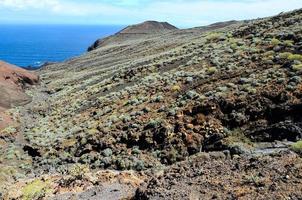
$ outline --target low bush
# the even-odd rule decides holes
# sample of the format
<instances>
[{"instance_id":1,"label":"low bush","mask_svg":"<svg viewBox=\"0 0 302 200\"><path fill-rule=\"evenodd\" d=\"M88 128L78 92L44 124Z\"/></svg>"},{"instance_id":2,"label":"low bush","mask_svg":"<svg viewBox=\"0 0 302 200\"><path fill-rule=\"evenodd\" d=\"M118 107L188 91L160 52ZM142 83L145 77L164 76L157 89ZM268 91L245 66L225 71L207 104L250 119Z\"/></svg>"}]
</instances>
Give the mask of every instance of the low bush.
<instances>
[{"instance_id":1,"label":"low bush","mask_svg":"<svg viewBox=\"0 0 302 200\"><path fill-rule=\"evenodd\" d=\"M218 71L216 67L210 67L209 69L208 67L207 73L211 75L216 73Z\"/></svg>"},{"instance_id":2,"label":"low bush","mask_svg":"<svg viewBox=\"0 0 302 200\"><path fill-rule=\"evenodd\" d=\"M293 60L302 61L302 55L296 54L291 54L288 56L288 60L295 61Z\"/></svg>"},{"instance_id":3,"label":"low bush","mask_svg":"<svg viewBox=\"0 0 302 200\"><path fill-rule=\"evenodd\" d=\"M302 64L296 64L298 65L293 65L292 68L294 71L302 71Z\"/></svg>"},{"instance_id":4,"label":"low bush","mask_svg":"<svg viewBox=\"0 0 302 200\"><path fill-rule=\"evenodd\" d=\"M300 141L299 141L291 145L291 150L295 151L294 152L302 154L302 140Z\"/></svg>"},{"instance_id":5,"label":"low bush","mask_svg":"<svg viewBox=\"0 0 302 200\"><path fill-rule=\"evenodd\" d=\"M49 183L48 182L44 182L40 180L35 180L27 185L23 188L22 193L23 194L22 199L27 200L36 200L44 198L46 195L46 194L50 192L50 190L48 186Z\"/></svg>"},{"instance_id":6,"label":"low bush","mask_svg":"<svg viewBox=\"0 0 302 200\"><path fill-rule=\"evenodd\" d=\"M281 43L280 40L279 40L275 38L274 37L271 41L271 44L274 46L276 46L280 44Z\"/></svg>"},{"instance_id":7,"label":"low bush","mask_svg":"<svg viewBox=\"0 0 302 200\"><path fill-rule=\"evenodd\" d=\"M208 35L206 37L207 42L213 42L217 41L221 38L222 34L218 33L213 32L215 33L211 33Z\"/></svg>"}]
</instances>

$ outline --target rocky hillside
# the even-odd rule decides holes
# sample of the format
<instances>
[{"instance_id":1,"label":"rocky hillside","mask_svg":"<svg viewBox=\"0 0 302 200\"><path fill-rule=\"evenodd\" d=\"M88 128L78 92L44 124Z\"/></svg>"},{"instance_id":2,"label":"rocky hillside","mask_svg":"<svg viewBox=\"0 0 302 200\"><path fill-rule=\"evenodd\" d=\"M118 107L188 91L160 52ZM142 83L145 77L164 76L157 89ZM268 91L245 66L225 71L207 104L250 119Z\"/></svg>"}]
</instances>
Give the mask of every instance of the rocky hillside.
<instances>
[{"instance_id":1,"label":"rocky hillside","mask_svg":"<svg viewBox=\"0 0 302 200\"><path fill-rule=\"evenodd\" d=\"M11 184L2 187L8 189L4 197L35 199L46 197L56 199L67 199L73 197L80 199L174 199L298 199L302 198L301 144L302 134L302 77L302 9L272 17L241 22L220 23L213 26L183 30L175 29L160 33L138 34L119 34L100 40L86 54L63 63L51 64L38 71L42 82L40 87L30 90L34 102L18 108L20 127L14 127L15 133L22 133L24 141L15 137L10 137L10 147L1 151L2 161L13 160L23 167L6 166L9 170L18 172Z\"/></svg>"},{"instance_id":2,"label":"rocky hillside","mask_svg":"<svg viewBox=\"0 0 302 200\"><path fill-rule=\"evenodd\" d=\"M20 105L23 105L31 101L31 97L24 93L24 89L31 85L37 84L39 80L37 75L34 74L25 70L1 61L0 62L0 92L1 96L0 101L0 129L4 128L10 120L8 116L4 114L4 111L9 108Z\"/></svg>"}]
</instances>

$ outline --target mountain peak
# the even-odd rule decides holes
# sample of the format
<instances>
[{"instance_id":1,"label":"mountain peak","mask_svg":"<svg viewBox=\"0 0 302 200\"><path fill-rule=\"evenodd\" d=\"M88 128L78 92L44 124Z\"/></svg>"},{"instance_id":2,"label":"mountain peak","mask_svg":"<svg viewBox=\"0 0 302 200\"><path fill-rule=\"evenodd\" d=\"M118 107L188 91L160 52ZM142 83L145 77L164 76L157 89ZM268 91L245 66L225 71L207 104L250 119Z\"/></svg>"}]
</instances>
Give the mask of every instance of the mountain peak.
<instances>
[{"instance_id":1,"label":"mountain peak","mask_svg":"<svg viewBox=\"0 0 302 200\"><path fill-rule=\"evenodd\" d=\"M172 25L167 22L149 21L145 21L145 22L138 24L129 26L125 28L118 33L123 34L142 34L155 33L159 33L173 30L177 30L178 28Z\"/></svg>"},{"instance_id":2,"label":"mountain peak","mask_svg":"<svg viewBox=\"0 0 302 200\"><path fill-rule=\"evenodd\" d=\"M115 34L115 35L100 39L99 39L92 44L88 49L88 51L91 51L98 48L98 47L103 46L109 43L114 43L118 41L124 41L130 38L135 38L150 34L158 34L167 32L175 30L178 30L178 28L174 26L167 22L149 21L145 21L145 22L133 25L128 26Z\"/></svg>"}]
</instances>

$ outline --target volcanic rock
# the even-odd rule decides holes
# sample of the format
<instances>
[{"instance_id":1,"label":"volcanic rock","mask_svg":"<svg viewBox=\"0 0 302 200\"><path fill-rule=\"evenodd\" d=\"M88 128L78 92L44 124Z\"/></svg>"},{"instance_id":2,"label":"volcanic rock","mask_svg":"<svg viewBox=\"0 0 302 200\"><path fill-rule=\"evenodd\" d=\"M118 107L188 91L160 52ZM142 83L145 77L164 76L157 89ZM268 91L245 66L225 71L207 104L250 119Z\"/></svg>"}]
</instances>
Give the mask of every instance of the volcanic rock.
<instances>
[{"instance_id":1,"label":"volcanic rock","mask_svg":"<svg viewBox=\"0 0 302 200\"><path fill-rule=\"evenodd\" d=\"M0 128L2 128L8 120L8 117L3 114L3 111L9 108L16 106L23 105L31 101L31 97L24 93L25 88L31 85L38 84L39 80L38 76L32 72L26 70L10 64L0 61L0 116L3 120L0 123Z\"/></svg>"}]
</instances>

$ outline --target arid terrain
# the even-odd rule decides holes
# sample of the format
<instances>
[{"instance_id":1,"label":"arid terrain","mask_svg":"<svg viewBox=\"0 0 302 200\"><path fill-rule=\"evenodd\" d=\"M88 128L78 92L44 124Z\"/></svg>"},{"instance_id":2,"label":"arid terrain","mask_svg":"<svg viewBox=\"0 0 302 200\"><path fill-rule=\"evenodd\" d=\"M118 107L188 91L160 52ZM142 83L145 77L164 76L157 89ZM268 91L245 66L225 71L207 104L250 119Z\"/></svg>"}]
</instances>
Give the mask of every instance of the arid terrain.
<instances>
[{"instance_id":1,"label":"arid terrain","mask_svg":"<svg viewBox=\"0 0 302 200\"><path fill-rule=\"evenodd\" d=\"M302 9L262 19L218 23L208 26L180 30L171 24L150 21L128 27L112 36L98 40L89 47L87 54L59 63L49 64L34 72L40 78L35 77L31 87L22 88L22 94L31 98L28 102L7 107L6 114L13 122L0 132L0 196L4 199L190 199L302 199ZM0 110L7 101L0 97Z\"/></svg>"},{"instance_id":2,"label":"arid terrain","mask_svg":"<svg viewBox=\"0 0 302 200\"><path fill-rule=\"evenodd\" d=\"M9 123L14 121L4 112L8 109L17 106L24 105L31 102L31 97L26 94L24 90L29 86L33 85L38 84L39 81L38 76L25 70L9 64L0 61L0 91L1 95L0 102L0 129L5 128Z\"/></svg>"}]
</instances>

